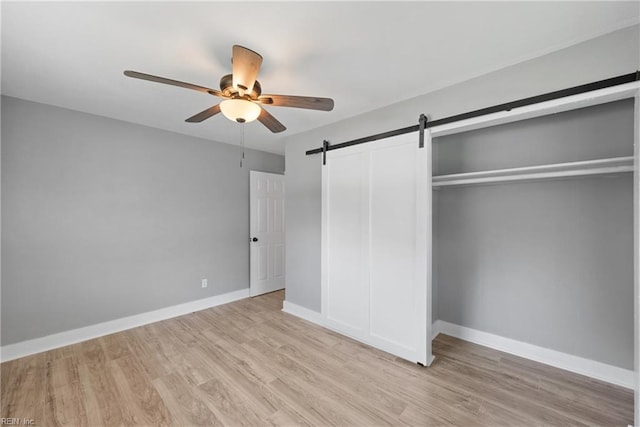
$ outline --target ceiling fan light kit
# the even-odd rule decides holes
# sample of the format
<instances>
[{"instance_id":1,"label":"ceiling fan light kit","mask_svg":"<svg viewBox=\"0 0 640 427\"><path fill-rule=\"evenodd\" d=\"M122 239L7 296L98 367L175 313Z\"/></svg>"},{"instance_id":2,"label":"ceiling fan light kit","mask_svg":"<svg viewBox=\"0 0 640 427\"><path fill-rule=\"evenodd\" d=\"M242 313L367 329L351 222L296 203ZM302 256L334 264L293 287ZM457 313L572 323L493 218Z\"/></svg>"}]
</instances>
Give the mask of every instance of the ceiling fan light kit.
<instances>
[{"instance_id":1,"label":"ceiling fan light kit","mask_svg":"<svg viewBox=\"0 0 640 427\"><path fill-rule=\"evenodd\" d=\"M228 99L220 102L220 108L224 116L230 120L240 123L248 123L254 121L259 117L261 110L260 106L250 101L243 99Z\"/></svg>"},{"instance_id":2,"label":"ceiling fan light kit","mask_svg":"<svg viewBox=\"0 0 640 427\"><path fill-rule=\"evenodd\" d=\"M235 44L232 49L232 74L224 75L220 80L220 91L213 89L188 83L129 70L124 71L125 76L160 83L181 87L198 91L222 98L225 100L185 120L190 123L199 123L221 112L230 120L240 123L247 123L257 119L273 133L283 132L287 128L265 109L260 104L276 107L288 107L327 111L332 111L335 102L329 98L282 95L261 95L262 91L260 83L256 80L262 61L262 56L252 50Z\"/></svg>"}]
</instances>

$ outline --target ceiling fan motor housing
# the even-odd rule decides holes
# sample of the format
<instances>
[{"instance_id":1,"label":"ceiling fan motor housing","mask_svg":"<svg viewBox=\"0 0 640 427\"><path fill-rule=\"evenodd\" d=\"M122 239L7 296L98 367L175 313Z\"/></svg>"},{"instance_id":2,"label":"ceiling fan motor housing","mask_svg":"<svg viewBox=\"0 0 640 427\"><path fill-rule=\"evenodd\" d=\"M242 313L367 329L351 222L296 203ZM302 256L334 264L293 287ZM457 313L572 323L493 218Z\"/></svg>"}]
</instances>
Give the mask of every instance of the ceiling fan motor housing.
<instances>
[{"instance_id":1,"label":"ceiling fan motor housing","mask_svg":"<svg viewBox=\"0 0 640 427\"><path fill-rule=\"evenodd\" d=\"M228 74L223 76L220 80L220 87L221 91L225 96L232 97L237 97L241 96L238 91L238 90L233 87L233 81L232 74ZM256 99L260 96L262 92L260 83L256 80L254 83L251 93L247 94L245 92L245 96L247 96L251 99Z\"/></svg>"}]
</instances>

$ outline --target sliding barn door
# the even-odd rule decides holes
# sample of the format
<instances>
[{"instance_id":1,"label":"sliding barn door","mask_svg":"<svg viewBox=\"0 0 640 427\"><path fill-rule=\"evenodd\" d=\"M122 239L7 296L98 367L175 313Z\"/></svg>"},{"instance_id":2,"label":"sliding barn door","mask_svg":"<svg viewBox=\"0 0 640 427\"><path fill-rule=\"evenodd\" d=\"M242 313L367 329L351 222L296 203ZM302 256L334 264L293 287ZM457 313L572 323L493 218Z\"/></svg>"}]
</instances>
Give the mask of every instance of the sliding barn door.
<instances>
[{"instance_id":1,"label":"sliding barn door","mask_svg":"<svg viewBox=\"0 0 640 427\"><path fill-rule=\"evenodd\" d=\"M328 152L326 164L323 168L322 314L328 327L397 356L426 365L431 362L431 177L431 141L429 135L425 135L425 148L418 148L418 134L409 134Z\"/></svg>"}]
</instances>

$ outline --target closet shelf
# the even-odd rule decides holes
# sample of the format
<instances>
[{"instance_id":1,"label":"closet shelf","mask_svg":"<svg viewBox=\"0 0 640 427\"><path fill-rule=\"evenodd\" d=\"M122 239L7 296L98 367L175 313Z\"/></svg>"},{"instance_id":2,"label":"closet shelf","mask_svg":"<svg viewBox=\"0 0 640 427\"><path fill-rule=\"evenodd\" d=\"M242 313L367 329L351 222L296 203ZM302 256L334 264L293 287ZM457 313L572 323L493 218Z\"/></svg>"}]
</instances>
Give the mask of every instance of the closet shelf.
<instances>
[{"instance_id":1,"label":"closet shelf","mask_svg":"<svg viewBox=\"0 0 640 427\"><path fill-rule=\"evenodd\" d=\"M634 168L633 156L621 157L563 163L484 171L434 176L432 178L432 188L440 187L509 182L553 179L594 175L600 175L633 172Z\"/></svg>"}]
</instances>

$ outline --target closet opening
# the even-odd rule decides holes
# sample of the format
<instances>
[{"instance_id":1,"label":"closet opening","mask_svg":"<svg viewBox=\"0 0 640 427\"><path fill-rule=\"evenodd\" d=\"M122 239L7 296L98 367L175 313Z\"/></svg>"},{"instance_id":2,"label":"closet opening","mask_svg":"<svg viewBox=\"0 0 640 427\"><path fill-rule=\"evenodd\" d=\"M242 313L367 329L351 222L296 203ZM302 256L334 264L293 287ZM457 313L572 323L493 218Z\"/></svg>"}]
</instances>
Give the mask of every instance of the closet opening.
<instances>
[{"instance_id":1,"label":"closet opening","mask_svg":"<svg viewBox=\"0 0 640 427\"><path fill-rule=\"evenodd\" d=\"M523 343L596 362L589 365L567 356L568 364L553 359L551 351L540 361L630 388L634 387L634 240L633 155L634 103L631 98L541 117L433 138L433 231L434 313L442 328L449 331L461 327L514 340L515 351Z\"/></svg>"},{"instance_id":2,"label":"closet opening","mask_svg":"<svg viewBox=\"0 0 640 427\"><path fill-rule=\"evenodd\" d=\"M532 110L506 112L432 128L433 249L433 305L434 335L441 332L634 390L635 420L640 420L639 385L640 282L638 275L640 230L638 226L640 183L637 168L640 163L638 83L551 101L526 107Z\"/></svg>"}]
</instances>

